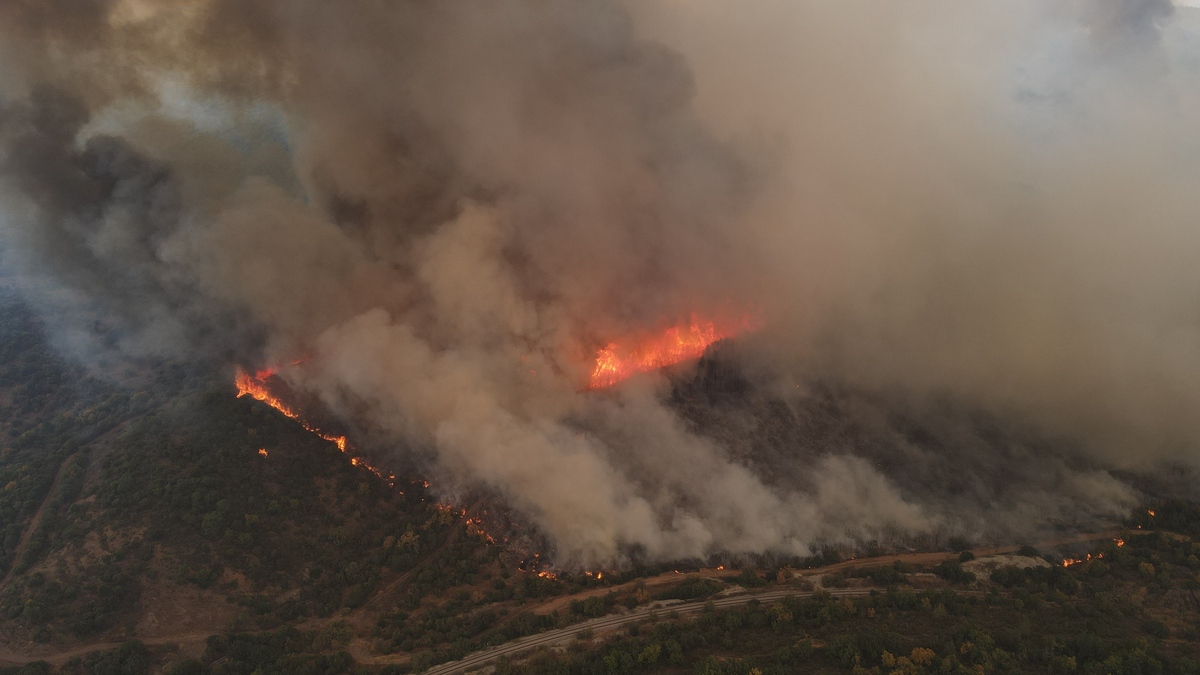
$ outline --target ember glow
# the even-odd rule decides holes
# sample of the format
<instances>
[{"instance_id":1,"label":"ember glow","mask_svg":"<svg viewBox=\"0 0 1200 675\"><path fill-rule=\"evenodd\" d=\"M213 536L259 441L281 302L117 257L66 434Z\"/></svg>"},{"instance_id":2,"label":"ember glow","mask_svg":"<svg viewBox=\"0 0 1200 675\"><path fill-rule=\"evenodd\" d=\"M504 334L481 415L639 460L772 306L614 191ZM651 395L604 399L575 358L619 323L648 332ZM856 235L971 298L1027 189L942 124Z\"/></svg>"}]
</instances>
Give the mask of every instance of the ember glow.
<instances>
[{"instance_id":1,"label":"ember glow","mask_svg":"<svg viewBox=\"0 0 1200 675\"><path fill-rule=\"evenodd\" d=\"M484 528L482 520L478 518L468 517L465 508L462 512L467 528L476 535L483 538L489 543L496 544L497 540Z\"/></svg>"},{"instance_id":2,"label":"ember glow","mask_svg":"<svg viewBox=\"0 0 1200 675\"><path fill-rule=\"evenodd\" d=\"M717 341L753 331L758 327L758 323L748 318L722 325L712 321L701 320L693 314L688 324L671 327L660 333L632 343L611 342L598 351L589 384L589 389L598 389L612 386L637 374L656 370L701 357L710 346Z\"/></svg>"},{"instance_id":3,"label":"ember glow","mask_svg":"<svg viewBox=\"0 0 1200 675\"><path fill-rule=\"evenodd\" d=\"M1062 566L1065 568L1084 563L1092 560L1093 556L1089 552L1084 559L1077 559L1067 558L1062 561ZM1104 558L1104 553L1100 553L1096 555L1097 560Z\"/></svg>"}]
</instances>

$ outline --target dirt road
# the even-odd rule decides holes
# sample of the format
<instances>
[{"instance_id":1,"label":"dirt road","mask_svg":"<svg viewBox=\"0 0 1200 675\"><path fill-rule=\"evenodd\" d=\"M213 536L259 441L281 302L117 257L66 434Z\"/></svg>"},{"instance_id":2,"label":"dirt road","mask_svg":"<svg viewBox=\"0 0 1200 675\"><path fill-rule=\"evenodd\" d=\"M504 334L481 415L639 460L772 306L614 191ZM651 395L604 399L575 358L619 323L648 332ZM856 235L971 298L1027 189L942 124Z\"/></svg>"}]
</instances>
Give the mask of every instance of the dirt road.
<instances>
[{"instance_id":1,"label":"dirt road","mask_svg":"<svg viewBox=\"0 0 1200 675\"><path fill-rule=\"evenodd\" d=\"M7 587L24 554L33 535L37 530L49 505L53 500L64 475L65 470L82 451L79 451L68 456L59 466L48 492L23 533L18 543L8 572L0 582L0 591Z\"/></svg>"},{"instance_id":2,"label":"dirt road","mask_svg":"<svg viewBox=\"0 0 1200 675\"><path fill-rule=\"evenodd\" d=\"M679 573L672 572L640 579L614 586L592 589L571 595L553 598L531 609L534 614L544 615L567 608L574 601L603 596L611 592L630 591L640 584L648 588L672 584L683 580L697 578L727 579L740 575L740 570L703 569L698 571ZM796 570L796 575L801 577L827 574L849 569L887 565L897 562L913 565L935 565L945 560L958 558L960 554L951 552L925 552L896 554L865 558L855 558L816 568ZM1121 532L1114 530L1036 542L1039 548L1052 548L1087 542L1116 539ZM982 547L970 550L977 557L1016 553L1022 548L1018 546Z\"/></svg>"},{"instance_id":3,"label":"dirt road","mask_svg":"<svg viewBox=\"0 0 1200 675\"><path fill-rule=\"evenodd\" d=\"M504 656L512 656L540 647L551 646L569 642L585 631L601 634L632 623L649 619L655 616L675 612L682 616L697 614L703 612L707 599L687 602L661 602L623 614L601 617L560 629L547 631L515 640L470 654L460 660L435 666L426 671L426 675L451 675L464 673L481 668ZM789 597L810 597L813 593L792 588L718 598L711 601L715 610L742 605L754 600L762 602L773 602ZM826 592L835 597L869 596L871 589L857 588L853 589L834 589Z\"/></svg>"},{"instance_id":4,"label":"dirt road","mask_svg":"<svg viewBox=\"0 0 1200 675\"><path fill-rule=\"evenodd\" d=\"M886 565L890 565L896 562L915 565L935 565L945 560L958 558L961 553L947 552L928 552L924 553L909 553L879 556L870 558L854 558L818 568L797 570L797 576L809 576L830 573L848 569ZM1076 544L1116 539L1121 533L1116 530L1111 530L1037 542L1036 547L1040 549L1049 549ZM982 557L1017 553L1021 546L1004 546L1002 547L982 547L969 550L975 557ZM1134 534L1150 533L1147 531Z\"/></svg>"},{"instance_id":5,"label":"dirt road","mask_svg":"<svg viewBox=\"0 0 1200 675\"><path fill-rule=\"evenodd\" d=\"M469 669L481 667L503 656L516 654L541 646L559 644L588 629L598 633L647 618L652 614L675 611L685 615L703 610L704 601L667 604L660 602L624 614L605 617L519 639L469 655L460 661L440 665L427 671L439 675L465 672ZM595 589L552 599L532 609L535 613L546 614L568 606L571 602L623 590L630 590L639 583L648 587L663 586L690 578L725 578L736 576L740 571L707 569L688 573L669 573L633 581L622 585ZM910 553L848 560L821 567L796 571L798 576L811 576L860 567L886 565L896 562L918 565L935 564L943 560L959 557L957 553L936 552L932 553ZM105 642L90 644L51 654L32 656L13 653L0 646L0 666L23 665L37 660L60 665L71 657L118 647L122 643ZM713 601L717 608L739 605L756 598L764 602L777 600L787 596L806 597L812 593L793 589L783 589L720 598ZM407 663L411 657L407 654L370 655L362 641L356 640L349 649L357 663L376 665ZM1037 547L1046 548L1113 539L1121 534L1114 530L1038 542ZM201 643L215 633L192 633L141 640L148 645L174 643L182 645ZM1020 547L1008 546L972 549L977 557L1015 553ZM828 589L832 595L839 597L869 594L870 589ZM351 619L346 617L305 622L301 627L306 630L317 630L334 621ZM373 598L376 603L387 594L382 592ZM421 565L436 556L439 547ZM1152 531L1136 531L1135 535L1148 534Z\"/></svg>"},{"instance_id":6,"label":"dirt road","mask_svg":"<svg viewBox=\"0 0 1200 675\"><path fill-rule=\"evenodd\" d=\"M72 657L83 656L91 652L111 650L121 646L122 642L106 642L83 645L67 650L47 655L37 656L30 656L13 653L0 646L0 667L22 666L29 663L43 661L55 666L60 666ZM203 632L154 638L142 639L143 643L151 646L171 643L181 645L205 642L213 633Z\"/></svg>"}]
</instances>

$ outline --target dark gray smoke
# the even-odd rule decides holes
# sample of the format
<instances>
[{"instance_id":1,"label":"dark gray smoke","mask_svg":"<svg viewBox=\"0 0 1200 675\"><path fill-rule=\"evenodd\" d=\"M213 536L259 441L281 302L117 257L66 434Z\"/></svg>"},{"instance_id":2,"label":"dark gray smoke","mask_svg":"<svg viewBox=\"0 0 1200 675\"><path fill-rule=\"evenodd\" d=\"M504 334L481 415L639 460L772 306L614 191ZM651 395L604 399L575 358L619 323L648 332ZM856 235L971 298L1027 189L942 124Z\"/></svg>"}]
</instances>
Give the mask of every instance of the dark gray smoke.
<instances>
[{"instance_id":1,"label":"dark gray smoke","mask_svg":"<svg viewBox=\"0 0 1200 675\"><path fill-rule=\"evenodd\" d=\"M1193 143L1194 76L1173 49L1188 10L1146 0L971 8L933 0L810 7L775 0L620 3L616 0L429 2L62 0L0 4L0 176L5 261L58 326L62 344L98 368L157 358L286 365L280 375L340 414L403 446L426 452L446 494L481 486L502 496L548 535L563 563L615 563L633 549L653 558L768 551L806 553L816 542L914 536L926 531L1025 533L1050 524L1088 525L1118 515L1137 498L1109 469L1149 470L1157 461L1194 462L1200 358L1190 306L1200 281L1186 257L1196 168L1177 148ZM606 393L580 391L604 342L705 316L757 312L768 326L747 349L745 394L706 408L709 392L647 376ZM1132 71L1111 65L1124 57L1150 65Z\"/></svg>"}]
</instances>

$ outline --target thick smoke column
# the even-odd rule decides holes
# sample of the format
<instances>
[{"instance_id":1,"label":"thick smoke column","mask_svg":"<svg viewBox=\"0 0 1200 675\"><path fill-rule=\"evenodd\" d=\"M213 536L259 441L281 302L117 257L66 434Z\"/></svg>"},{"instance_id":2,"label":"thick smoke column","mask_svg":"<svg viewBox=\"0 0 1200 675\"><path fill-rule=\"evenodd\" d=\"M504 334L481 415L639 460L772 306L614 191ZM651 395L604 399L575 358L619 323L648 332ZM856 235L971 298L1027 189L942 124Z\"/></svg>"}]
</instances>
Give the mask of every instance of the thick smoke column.
<instances>
[{"instance_id":1,"label":"thick smoke column","mask_svg":"<svg viewBox=\"0 0 1200 675\"><path fill-rule=\"evenodd\" d=\"M1187 307L1199 281L1178 256L1196 200L1182 188L1197 170L1169 151L1193 103L1161 44L1171 7L1156 2L1086 3L1046 12L1025 4L972 11L944 1L806 8L789 2L622 4L615 0L411 2L56 0L0 4L0 162L6 263L57 324L63 344L102 369L154 357L287 364L280 374L339 414L424 457L447 492L482 487L501 495L546 533L564 564L615 563L633 551L652 558L767 551L805 553L816 543L1012 523L1032 513L1046 521L1118 514L1134 494L1087 458L1053 462L1054 481L1026 481L1018 504L946 503L933 486L880 471L890 460L861 447L784 448L776 475L665 401L662 379L650 377L602 394L580 392L597 349L612 338L661 329L692 316L757 311L770 327L744 360L779 405L804 408L811 376L925 394L940 391L1092 443L1124 467L1145 466L1145 457L1191 460L1199 432L1182 413L1200 400L1191 370L1200 362ZM994 465L961 450L959 473L984 486ZM1121 260L1135 221L1149 232L1137 260ZM1020 63L1040 50L1070 59ZM1096 157L1129 158L1109 173Z\"/></svg>"},{"instance_id":2,"label":"thick smoke column","mask_svg":"<svg viewBox=\"0 0 1200 675\"><path fill-rule=\"evenodd\" d=\"M1195 304L1200 282L1191 254L1200 242L1194 224L1199 208L1196 115L1200 108L1200 10L1157 0L1097 0L1058 3L1016 2L969 8L943 2L841 3L835 8L767 1L731 17L721 3L700 0L686 5L642 5L644 30L681 49L697 72L700 116L753 142L767 129L787 142L747 224L779 276L777 302L793 330L778 336L783 355L807 354L806 361L862 384L954 393L1086 439L1112 463L1135 469L1159 460L1194 462L1200 431L1193 412L1200 400Z\"/></svg>"}]
</instances>

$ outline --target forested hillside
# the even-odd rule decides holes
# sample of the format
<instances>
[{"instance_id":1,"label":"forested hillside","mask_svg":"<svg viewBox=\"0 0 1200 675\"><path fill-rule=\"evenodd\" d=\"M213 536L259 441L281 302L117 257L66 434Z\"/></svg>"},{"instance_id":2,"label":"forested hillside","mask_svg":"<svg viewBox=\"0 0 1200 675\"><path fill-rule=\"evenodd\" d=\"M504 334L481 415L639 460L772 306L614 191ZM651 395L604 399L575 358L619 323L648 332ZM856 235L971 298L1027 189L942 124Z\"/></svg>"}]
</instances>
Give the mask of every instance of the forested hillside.
<instances>
[{"instance_id":1,"label":"forested hillside","mask_svg":"<svg viewBox=\"0 0 1200 675\"><path fill-rule=\"evenodd\" d=\"M385 575L408 572L435 550L451 554L455 564L430 566L431 574L415 577L413 587L425 592L453 584L493 558L475 538L462 537L461 515L437 507L420 481L391 485L363 467L354 465L338 448L257 401L237 398L229 383L216 379L163 377L136 387L95 378L50 348L38 319L11 295L4 295L0 325L0 394L4 439L0 457L0 512L4 579L0 589L0 635L12 645L58 645L205 630L272 627L307 617L327 617L365 603ZM170 626L171 619L187 618L183 626Z\"/></svg>"},{"instance_id":2,"label":"forested hillside","mask_svg":"<svg viewBox=\"0 0 1200 675\"><path fill-rule=\"evenodd\" d=\"M0 295L0 518L4 577L0 585L0 673L7 675L252 674L418 672L519 638L557 630L572 636L565 649L516 652L493 663L498 673L680 673L747 675L775 673L1199 673L1200 506L1186 500L1158 500L1134 511L1121 530L1042 549L956 551L975 545L962 538L923 551L827 549L812 558L697 561L589 573L516 564L526 550L483 532L467 515L473 504L439 504L419 475L385 479L278 411L233 391L226 373L169 369L128 382L94 377L50 347L39 319L10 295ZM611 628L597 633L580 622L624 615ZM726 597L737 606L675 611ZM677 404L703 408L680 386Z\"/></svg>"}]
</instances>

